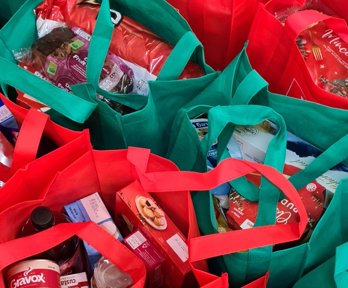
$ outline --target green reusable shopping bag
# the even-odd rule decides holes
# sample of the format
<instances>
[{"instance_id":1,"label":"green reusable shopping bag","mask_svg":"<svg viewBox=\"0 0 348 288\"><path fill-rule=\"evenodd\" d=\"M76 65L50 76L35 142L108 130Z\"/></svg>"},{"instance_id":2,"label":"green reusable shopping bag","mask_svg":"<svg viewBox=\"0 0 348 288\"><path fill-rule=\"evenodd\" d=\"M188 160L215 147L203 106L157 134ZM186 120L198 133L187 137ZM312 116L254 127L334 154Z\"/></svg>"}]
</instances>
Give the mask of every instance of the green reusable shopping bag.
<instances>
[{"instance_id":1,"label":"green reusable shopping bag","mask_svg":"<svg viewBox=\"0 0 348 288\"><path fill-rule=\"evenodd\" d=\"M3 0L1 1L0 18L0 27L5 24L20 7L25 1L23 0Z\"/></svg>"},{"instance_id":2,"label":"green reusable shopping bag","mask_svg":"<svg viewBox=\"0 0 348 288\"><path fill-rule=\"evenodd\" d=\"M336 254L332 257L324 262L302 277L293 287L294 288L324 287L327 288L343 288L348 287L348 276L347 272L348 268L347 262L348 252L348 243L344 243L336 248ZM346 187L348 183L347 180L343 180L341 184L341 188L337 193L345 193L342 188L343 186Z\"/></svg>"},{"instance_id":3,"label":"green reusable shopping bag","mask_svg":"<svg viewBox=\"0 0 348 288\"><path fill-rule=\"evenodd\" d=\"M307 168L290 177L289 180L294 184L295 188L299 189L341 162L347 164L347 153L348 129L345 124L348 120L348 111L332 108L318 104L271 93L258 81L253 80L249 82L246 81L240 85L247 91L252 82L255 87L259 84L260 92L256 94L240 93L233 97L232 104L237 105L251 103L251 105L262 105L272 108L284 118L288 130L323 151ZM337 246L347 241L348 237L348 226L345 219L346 218L344 205L346 196L343 192L345 188L339 186L330 205L315 228L309 242L295 247L274 252L268 257L270 274L269 287L290 287L300 276L334 255ZM244 278L252 275L258 270L246 271L255 264L260 263L261 254L245 258L241 253L235 257L245 265ZM232 277L239 277L234 272Z\"/></svg>"},{"instance_id":4,"label":"green reusable shopping bag","mask_svg":"<svg viewBox=\"0 0 348 288\"><path fill-rule=\"evenodd\" d=\"M174 46L156 81L149 83L149 97L131 94L112 94L100 89L98 83L99 78L108 49L113 28L111 20L108 1L103 1L100 10L90 45L86 74L89 85L76 85L73 90L74 95L58 91L53 85L46 86L47 93L36 93L36 85L43 85L40 79L35 80L20 68L16 67L11 51L24 47L30 47L36 37L35 18L32 10L42 1L37 0L26 2L23 6L0 32L0 55L8 60L0 61L0 71L7 71L6 75L0 75L0 82L13 86L53 108L49 113L55 122L72 129L90 128L91 138L95 148L100 149L123 148L130 145L150 148L155 153L163 155L168 141L164 135L172 119L167 115L173 115L172 111L179 109L180 101L176 101L176 97L182 97L184 102L188 101L213 80L216 76L212 69L205 64L202 46L192 32L187 24L171 6L163 1L155 0L137 3L133 1L115 0L110 1L110 7L143 24ZM199 78L183 80L177 80L189 60L197 62L208 75ZM112 109L105 103L96 98L95 91L110 100L114 100L137 111L129 114L121 115ZM51 97L57 93L64 94L64 97ZM25 82L31 87L24 87L20 82ZM26 36L18 40L19 33ZM71 106L72 101L79 102ZM165 110L168 106L170 111Z\"/></svg>"},{"instance_id":5,"label":"green reusable shopping bag","mask_svg":"<svg viewBox=\"0 0 348 288\"><path fill-rule=\"evenodd\" d=\"M240 80L237 84L231 76L231 71L227 69L193 100L192 110L209 95L214 95L207 105L236 105L237 109L243 105L248 104L251 98L254 105L250 105L250 112L245 111L244 115L240 115L244 120L255 116L255 110L263 106L270 108L283 117L288 130L322 150L322 154L303 170L288 178L298 190L339 163L343 162L347 165L347 156L346 150L348 138L346 125L348 118L348 111L331 108L317 104L270 93L266 88L267 84L248 64L247 54L241 52L239 61L241 69L236 71ZM259 277L269 270L270 274L268 287L290 287L305 273L334 255L337 246L347 241L348 237L348 226L345 221L344 209L345 195L337 196L341 193L336 192L331 203L315 228L308 243L286 249L273 252L272 247L267 247L251 250L247 252L227 255L214 259L215 273L225 271L229 273L230 282L232 287L239 287ZM193 161L197 155L202 167L206 165L204 157L209 145L216 139L222 144L218 148L218 155L223 158L224 145L231 134L223 133L229 129L227 125L220 135L213 135L213 139L209 139L209 133L214 134L208 128L208 136L199 142L197 134L188 122L187 109L186 114L186 124L182 124L186 129L186 134L181 135L181 144L177 142L169 146L168 155L173 160L182 168L189 169L199 169L197 163ZM200 228L204 234L216 233L215 220L211 197L204 197L194 194L193 198ZM210 129L224 120L223 109L232 109L226 115L233 116L233 109L222 107L211 108L208 114ZM259 212L255 226L274 223L273 210L264 210ZM263 199L261 192L259 201L265 201L272 207L277 199L277 192L267 199ZM250 200L257 200L257 190L254 186L246 197ZM278 156L270 159L267 164L279 168ZM198 148L189 156L183 153L188 146ZM181 147L181 153L173 152L174 147ZM215 109L217 117L211 118ZM277 149L283 149L284 145L280 145ZM175 120L174 128L179 126ZM269 147L267 155L273 150ZM191 142L196 142L193 146Z\"/></svg>"}]
</instances>

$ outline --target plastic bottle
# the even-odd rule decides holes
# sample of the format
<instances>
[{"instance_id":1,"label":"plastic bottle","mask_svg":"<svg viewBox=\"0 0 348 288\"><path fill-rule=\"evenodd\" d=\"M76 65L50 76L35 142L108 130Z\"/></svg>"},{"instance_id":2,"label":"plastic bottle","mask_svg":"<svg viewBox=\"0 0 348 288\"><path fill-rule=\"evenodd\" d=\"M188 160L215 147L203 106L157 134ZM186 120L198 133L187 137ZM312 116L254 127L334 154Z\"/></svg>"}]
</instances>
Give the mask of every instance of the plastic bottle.
<instances>
[{"instance_id":1,"label":"plastic bottle","mask_svg":"<svg viewBox=\"0 0 348 288\"><path fill-rule=\"evenodd\" d=\"M84 272L84 259L79 239L75 236L48 250L32 258L42 258L51 260L57 263L60 267L61 275L63 275ZM19 237L22 237L34 234L52 227L57 224L70 222L66 215L52 210L44 206L39 206L32 211L31 215L24 224L19 233Z\"/></svg>"},{"instance_id":2,"label":"plastic bottle","mask_svg":"<svg viewBox=\"0 0 348 288\"><path fill-rule=\"evenodd\" d=\"M131 278L128 273L123 272L120 270L112 263L107 259L102 257L95 265L94 274L92 280L91 279L92 284L92 288L127 288L134 284Z\"/></svg>"}]
</instances>

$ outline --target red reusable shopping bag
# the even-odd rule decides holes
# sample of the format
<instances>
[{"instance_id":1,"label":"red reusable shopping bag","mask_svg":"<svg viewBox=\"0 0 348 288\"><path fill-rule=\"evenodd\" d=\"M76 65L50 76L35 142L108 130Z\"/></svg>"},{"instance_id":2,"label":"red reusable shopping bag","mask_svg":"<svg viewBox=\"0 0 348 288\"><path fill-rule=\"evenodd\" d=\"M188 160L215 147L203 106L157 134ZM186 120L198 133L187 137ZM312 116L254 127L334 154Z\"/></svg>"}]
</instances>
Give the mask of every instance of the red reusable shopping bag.
<instances>
[{"instance_id":1,"label":"red reusable shopping bag","mask_svg":"<svg viewBox=\"0 0 348 288\"><path fill-rule=\"evenodd\" d=\"M84 147L89 148L89 134L87 130L80 132L76 132L62 127L52 122L49 118L49 116L33 109L27 110L15 104L0 93L1 102L2 101L12 114L20 127L20 129L13 153L11 168L3 165L0 166L0 180L4 182L8 181L13 174L19 169L25 167L25 165L33 161L37 158L40 143L43 139L43 142L48 141L50 142L48 151L43 151L50 153L54 151L60 147L66 146L63 150L70 150L69 155L70 158L65 157L64 162L66 163L74 161L76 157L85 152ZM62 159L55 158L53 163L61 161ZM53 151L49 150L54 149Z\"/></svg>"},{"instance_id":2,"label":"red reusable shopping bag","mask_svg":"<svg viewBox=\"0 0 348 288\"><path fill-rule=\"evenodd\" d=\"M305 209L295 189L282 175L272 168L258 164L229 159L223 162L215 169L207 173L185 172L178 171L173 163L165 159L150 154L148 150L136 148L129 148L128 150L108 151L91 151L82 156L72 164L62 169L57 169L56 174L51 180L50 184L41 190L31 189L35 182L35 178L24 178L25 172L35 171L38 178L48 178L45 167L35 165L37 161L28 165L27 171L21 171L13 177L1 191L2 194L31 193L31 200L22 202L7 208L0 207L0 225L7 228L0 231L0 271L4 272L4 269L13 263L41 252L50 248L75 235L85 240L123 270L130 273L137 287L142 287L144 279L144 268L134 258L135 256L126 251L115 239L105 233L101 232L101 228L87 223L69 224L61 224L37 234L23 238L13 240L18 229L29 215L31 210L38 205L45 205L55 210L61 209L64 205L98 191L111 212L115 204L115 193L121 189L127 189L127 185L137 185L138 188L152 193L158 203L166 212L188 239L189 251L189 260L198 281L201 287L228 288L228 282L226 273L221 277L215 276L201 270L204 266L204 259L255 247L299 239L302 234L308 220ZM255 171L262 174L285 194L298 208L300 219L298 223L268 226L199 237L192 201L188 189L205 191L233 179ZM0 272L0 288L4 287L3 280L4 274ZM134 262L134 267L129 264ZM118 253L110 251L122 251Z\"/></svg>"},{"instance_id":3,"label":"red reusable shopping bag","mask_svg":"<svg viewBox=\"0 0 348 288\"><path fill-rule=\"evenodd\" d=\"M284 0L271 0L265 5L260 3L249 36L249 42L247 50L251 64L270 84L270 91L327 105L332 107L348 109L348 86L345 82L348 77L348 62L343 59L348 58L343 52L347 50L348 44L348 27L346 21L315 10L304 10L295 12L288 8L297 3L303 4L304 1ZM342 9L344 5L338 1L323 1L332 9L328 12L327 7L323 10L327 13L341 15L347 19L346 9ZM287 11L291 13L283 23L274 15L281 15ZM341 80L326 74L334 74L337 68L342 70ZM295 40L304 42L306 48L301 52ZM306 29L310 38L303 40L303 33ZM316 59L315 54L318 48L322 56ZM341 89L343 97L334 90ZM321 28L314 25L322 21ZM322 41L321 46L317 47L317 41ZM341 38L338 42L336 37ZM332 31L333 35L328 35ZM339 85L340 81L344 84Z\"/></svg>"},{"instance_id":4,"label":"red reusable shopping bag","mask_svg":"<svg viewBox=\"0 0 348 288\"><path fill-rule=\"evenodd\" d=\"M263 1L257 0L225 0L221 1L211 0L168 0L168 2L178 9L182 16L186 19L197 36L202 43L205 49L206 62L215 69L220 70L224 69L241 50L247 38L252 21L257 9L257 4Z\"/></svg>"}]
</instances>

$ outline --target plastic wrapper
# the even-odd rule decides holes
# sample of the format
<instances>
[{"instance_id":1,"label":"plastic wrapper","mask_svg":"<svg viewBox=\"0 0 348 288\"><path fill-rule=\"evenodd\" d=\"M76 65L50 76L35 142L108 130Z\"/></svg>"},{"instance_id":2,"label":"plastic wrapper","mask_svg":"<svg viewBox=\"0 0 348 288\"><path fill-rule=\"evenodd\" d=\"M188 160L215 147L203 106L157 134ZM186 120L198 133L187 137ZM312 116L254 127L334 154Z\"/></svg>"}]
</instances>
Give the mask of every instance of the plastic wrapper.
<instances>
[{"instance_id":1,"label":"plastic wrapper","mask_svg":"<svg viewBox=\"0 0 348 288\"><path fill-rule=\"evenodd\" d=\"M46 35L38 39L32 46L31 50L26 50L31 53L24 54L20 54L21 58L17 59L24 65L32 67L37 75L49 81L55 85L71 93L71 85L82 83L86 82L86 70L88 50L91 36L79 28L75 27L71 29L64 27L59 27L54 29ZM133 91L134 78L134 74L131 68L126 65L122 60L112 53L108 53L101 75L99 87L107 91L119 93L129 93Z\"/></svg>"},{"instance_id":2,"label":"plastic wrapper","mask_svg":"<svg viewBox=\"0 0 348 288\"><path fill-rule=\"evenodd\" d=\"M149 72L154 75L158 75L161 69L172 49L172 46L161 39L141 24L123 15L121 22L115 27L110 47L110 51L122 59L145 68ZM64 23L69 27L78 27L92 35L100 5L94 1L68 0L45 0L41 5L37 7L36 11L38 19L49 20ZM180 78L192 78L202 76L203 72L197 64L189 63Z\"/></svg>"},{"instance_id":3,"label":"plastic wrapper","mask_svg":"<svg viewBox=\"0 0 348 288\"><path fill-rule=\"evenodd\" d=\"M306 30L299 35L296 42L306 64L308 70L314 82L321 88L328 92L344 97L348 98L348 45L334 30L327 27L324 22L321 22L316 25ZM348 40L348 31L346 31L347 38Z\"/></svg>"},{"instance_id":4,"label":"plastic wrapper","mask_svg":"<svg viewBox=\"0 0 348 288\"><path fill-rule=\"evenodd\" d=\"M302 5L289 5L289 2L279 3L273 3L267 4L269 9L280 22L284 23L289 16L299 11L304 10L316 10L320 12L324 13L328 15L335 16L335 12L332 10L320 0L308 0Z\"/></svg>"},{"instance_id":5,"label":"plastic wrapper","mask_svg":"<svg viewBox=\"0 0 348 288\"><path fill-rule=\"evenodd\" d=\"M344 97L348 97L348 43L333 30L326 26L325 22L320 22L315 25L305 30L297 37L296 42L299 50L302 55L312 79L316 85L328 92ZM335 13L320 0L308 0L302 5L287 5L279 6L279 4L273 5L269 5L268 8L280 22L284 23L289 16L301 10L316 10L327 15L336 16ZM339 31L344 34L344 39L348 39L348 31Z\"/></svg>"}]
</instances>

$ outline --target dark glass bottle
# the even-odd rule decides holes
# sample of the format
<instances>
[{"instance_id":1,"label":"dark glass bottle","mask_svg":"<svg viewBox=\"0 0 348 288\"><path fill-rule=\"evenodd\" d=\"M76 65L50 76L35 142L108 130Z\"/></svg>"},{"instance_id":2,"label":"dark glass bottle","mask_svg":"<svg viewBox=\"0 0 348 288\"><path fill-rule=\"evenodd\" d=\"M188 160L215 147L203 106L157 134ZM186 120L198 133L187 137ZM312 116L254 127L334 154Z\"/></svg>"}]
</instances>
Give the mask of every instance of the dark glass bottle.
<instances>
[{"instance_id":1,"label":"dark glass bottle","mask_svg":"<svg viewBox=\"0 0 348 288\"><path fill-rule=\"evenodd\" d=\"M84 258L82 254L83 252L80 244L80 240L75 236L46 251L32 258L42 258L51 260L57 263L60 267L60 274L63 275L84 272ZM70 222L66 215L52 210L44 206L39 206L33 210L30 216L25 223L19 233L19 237L22 237L34 234L49 228L57 224Z\"/></svg>"}]
</instances>

